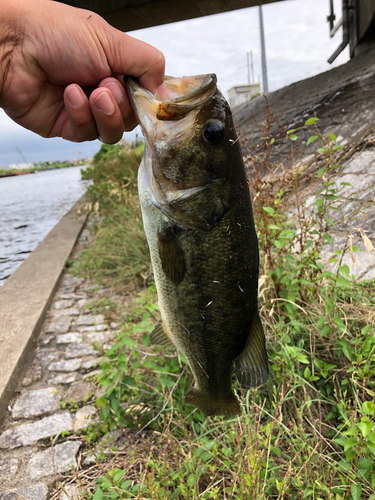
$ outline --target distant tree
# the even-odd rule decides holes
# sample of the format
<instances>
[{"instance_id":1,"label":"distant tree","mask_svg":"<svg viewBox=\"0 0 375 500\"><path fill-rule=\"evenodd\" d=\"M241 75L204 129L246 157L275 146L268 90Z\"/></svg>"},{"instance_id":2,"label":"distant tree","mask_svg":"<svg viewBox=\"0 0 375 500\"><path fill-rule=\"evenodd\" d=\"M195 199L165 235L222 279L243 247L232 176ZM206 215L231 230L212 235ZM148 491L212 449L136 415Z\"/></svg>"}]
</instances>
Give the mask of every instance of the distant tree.
<instances>
[{"instance_id":1,"label":"distant tree","mask_svg":"<svg viewBox=\"0 0 375 500\"><path fill-rule=\"evenodd\" d=\"M96 162L110 158L116 157L119 153L120 149L118 145L114 145L102 144L100 149L94 156L92 161Z\"/></svg>"}]
</instances>

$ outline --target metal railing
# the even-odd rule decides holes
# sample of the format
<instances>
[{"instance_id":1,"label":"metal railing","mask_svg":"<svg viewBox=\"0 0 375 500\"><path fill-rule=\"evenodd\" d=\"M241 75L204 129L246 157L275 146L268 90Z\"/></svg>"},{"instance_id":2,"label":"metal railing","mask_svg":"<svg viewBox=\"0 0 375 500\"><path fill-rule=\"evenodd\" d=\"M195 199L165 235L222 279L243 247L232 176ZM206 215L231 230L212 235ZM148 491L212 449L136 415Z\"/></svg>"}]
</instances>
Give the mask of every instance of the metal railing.
<instances>
[{"instance_id":1,"label":"metal railing","mask_svg":"<svg viewBox=\"0 0 375 500\"><path fill-rule=\"evenodd\" d=\"M330 15L326 18L329 23L330 33L329 33L331 38L335 35L341 26L343 27L343 40L341 44L331 56L327 61L331 64L346 47L349 43L349 0L342 0L342 16L335 26L334 21L336 20L336 16L334 12L334 4L333 0L329 0L330 6Z\"/></svg>"}]
</instances>

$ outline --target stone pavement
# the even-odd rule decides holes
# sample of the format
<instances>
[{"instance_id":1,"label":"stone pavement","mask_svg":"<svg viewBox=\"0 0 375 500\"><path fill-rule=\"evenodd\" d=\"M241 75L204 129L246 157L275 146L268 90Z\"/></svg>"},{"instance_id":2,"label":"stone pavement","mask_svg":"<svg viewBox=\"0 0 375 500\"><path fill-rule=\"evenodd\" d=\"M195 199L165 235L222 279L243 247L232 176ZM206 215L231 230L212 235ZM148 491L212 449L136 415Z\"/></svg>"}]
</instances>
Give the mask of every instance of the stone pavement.
<instances>
[{"instance_id":1,"label":"stone pavement","mask_svg":"<svg viewBox=\"0 0 375 500\"><path fill-rule=\"evenodd\" d=\"M71 470L83 461L82 452L82 442L79 437L79 430L98 420L94 403L98 395L98 389L93 380L93 376L98 370L98 366L102 357L115 335L116 323L107 324L103 314L90 314L90 300L104 292L99 287L91 285L67 272L61 282L45 321L31 364L21 380L16 394L8 409L8 414L0 429L0 500L18 500L19 498L33 500L47 500L53 483L63 474ZM86 228L78 241L78 245L85 244L90 236ZM75 498L78 490L72 490L68 496L61 492L60 499Z\"/></svg>"}]
</instances>

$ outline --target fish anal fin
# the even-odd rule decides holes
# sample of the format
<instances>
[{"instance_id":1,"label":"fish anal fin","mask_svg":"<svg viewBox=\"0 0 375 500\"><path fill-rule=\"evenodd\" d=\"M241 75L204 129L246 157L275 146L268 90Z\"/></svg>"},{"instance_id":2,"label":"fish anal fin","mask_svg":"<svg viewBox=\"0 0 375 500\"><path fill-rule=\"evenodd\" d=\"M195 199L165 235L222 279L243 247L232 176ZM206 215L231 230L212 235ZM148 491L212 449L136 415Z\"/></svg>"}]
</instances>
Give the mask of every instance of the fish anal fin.
<instances>
[{"instance_id":1,"label":"fish anal fin","mask_svg":"<svg viewBox=\"0 0 375 500\"><path fill-rule=\"evenodd\" d=\"M244 348L240 355L235 360L235 374L240 384L245 387L256 387L265 383L269 377L268 359L265 344L265 337L258 311L257 311L254 317L248 338Z\"/></svg>"},{"instance_id":2,"label":"fish anal fin","mask_svg":"<svg viewBox=\"0 0 375 500\"><path fill-rule=\"evenodd\" d=\"M224 416L229 417L241 414L241 407L237 398L232 391L227 399L213 399L206 396L195 387L194 387L185 395L185 403L190 404L195 406L207 416Z\"/></svg>"},{"instance_id":3,"label":"fish anal fin","mask_svg":"<svg viewBox=\"0 0 375 500\"><path fill-rule=\"evenodd\" d=\"M158 231L158 249L161 262L162 268L166 276L173 284L178 285L184 278L186 266L185 265L185 260L184 253L179 240L176 235L172 227L170 227L163 231Z\"/></svg>"},{"instance_id":4,"label":"fish anal fin","mask_svg":"<svg viewBox=\"0 0 375 500\"><path fill-rule=\"evenodd\" d=\"M157 324L154 329L151 333L150 335L150 339L153 344L167 346L174 346L173 342L171 340L165 330L162 320L160 320Z\"/></svg>"}]
</instances>

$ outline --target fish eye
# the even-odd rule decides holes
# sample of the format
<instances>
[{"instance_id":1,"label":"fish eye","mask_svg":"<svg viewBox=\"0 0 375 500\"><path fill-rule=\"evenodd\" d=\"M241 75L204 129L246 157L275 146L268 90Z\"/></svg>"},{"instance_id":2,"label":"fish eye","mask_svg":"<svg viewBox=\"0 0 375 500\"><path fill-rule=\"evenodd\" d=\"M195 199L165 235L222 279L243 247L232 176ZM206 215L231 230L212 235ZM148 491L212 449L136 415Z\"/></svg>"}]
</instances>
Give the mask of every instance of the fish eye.
<instances>
[{"instance_id":1,"label":"fish eye","mask_svg":"<svg viewBox=\"0 0 375 500\"><path fill-rule=\"evenodd\" d=\"M203 131L203 135L206 141L211 144L215 145L219 143L223 138L225 133L225 128L223 123L217 120L213 121L211 121L206 124Z\"/></svg>"}]
</instances>

